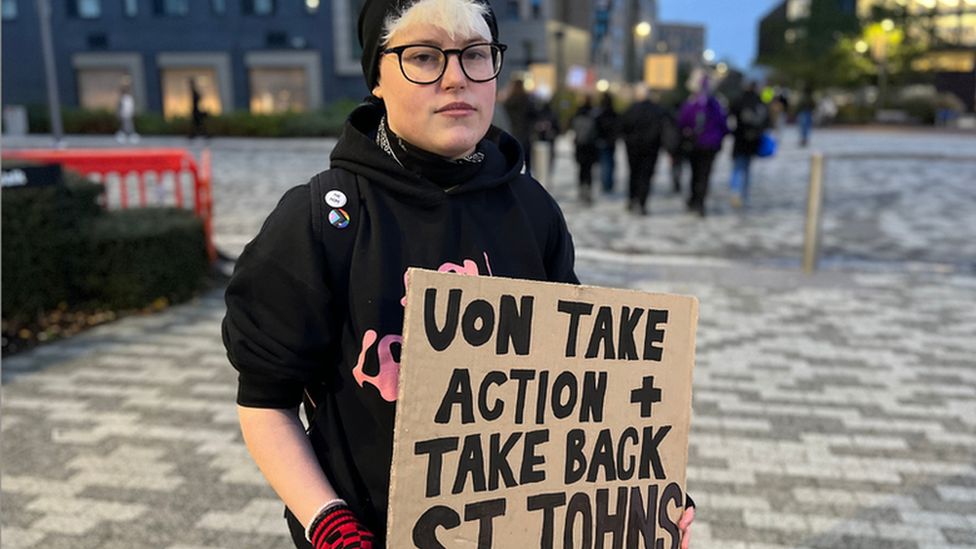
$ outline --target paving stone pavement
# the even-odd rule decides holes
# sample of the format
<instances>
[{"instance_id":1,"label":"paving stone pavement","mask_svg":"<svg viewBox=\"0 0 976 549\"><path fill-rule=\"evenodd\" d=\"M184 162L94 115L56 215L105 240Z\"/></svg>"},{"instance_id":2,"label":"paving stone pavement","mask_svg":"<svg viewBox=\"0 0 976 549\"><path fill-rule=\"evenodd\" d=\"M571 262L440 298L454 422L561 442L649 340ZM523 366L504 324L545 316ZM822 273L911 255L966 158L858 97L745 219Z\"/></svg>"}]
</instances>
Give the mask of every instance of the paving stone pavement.
<instances>
[{"instance_id":1,"label":"paving stone pavement","mask_svg":"<svg viewBox=\"0 0 976 549\"><path fill-rule=\"evenodd\" d=\"M728 161L717 166L711 214L705 221L687 215L659 180L649 219L625 217L620 198L601 199L593 209L580 210L573 197L573 173L565 157L558 160L554 188L577 240L580 276L586 283L697 295L701 302L688 487L700 505L692 546L700 549L857 548L976 548L976 275L974 271L976 207L969 164L908 161L830 166L825 230L827 269L808 277L791 268L799 254L807 152L790 147L788 134L780 157L758 166L753 208L740 214L724 206ZM4 548L289 548L276 498L249 459L237 429L234 405L235 376L220 345L221 294L214 292L159 314L128 318L2 361L2 543ZM253 234L282 191L323 167L331 141L214 140L218 241L231 254ZM823 130L813 142L820 149L976 155L976 137Z\"/></svg>"}]
</instances>

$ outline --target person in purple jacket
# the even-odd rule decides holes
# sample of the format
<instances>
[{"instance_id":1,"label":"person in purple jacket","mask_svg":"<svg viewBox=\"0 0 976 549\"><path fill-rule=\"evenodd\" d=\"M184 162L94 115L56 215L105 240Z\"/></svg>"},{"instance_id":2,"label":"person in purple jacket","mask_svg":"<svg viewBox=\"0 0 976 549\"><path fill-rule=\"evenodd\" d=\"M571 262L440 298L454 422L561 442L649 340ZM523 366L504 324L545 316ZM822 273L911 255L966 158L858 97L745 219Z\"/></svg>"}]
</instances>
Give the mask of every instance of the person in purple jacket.
<instances>
[{"instance_id":1,"label":"person in purple jacket","mask_svg":"<svg viewBox=\"0 0 976 549\"><path fill-rule=\"evenodd\" d=\"M705 217L705 201L714 160L721 148L724 137L729 133L726 111L711 93L709 80L707 76L702 79L699 91L688 99L683 105L680 112L678 122L682 137L682 148L688 151L692 171L691 192L687 205L689 210Z\"/></svg>"}]
</instances>

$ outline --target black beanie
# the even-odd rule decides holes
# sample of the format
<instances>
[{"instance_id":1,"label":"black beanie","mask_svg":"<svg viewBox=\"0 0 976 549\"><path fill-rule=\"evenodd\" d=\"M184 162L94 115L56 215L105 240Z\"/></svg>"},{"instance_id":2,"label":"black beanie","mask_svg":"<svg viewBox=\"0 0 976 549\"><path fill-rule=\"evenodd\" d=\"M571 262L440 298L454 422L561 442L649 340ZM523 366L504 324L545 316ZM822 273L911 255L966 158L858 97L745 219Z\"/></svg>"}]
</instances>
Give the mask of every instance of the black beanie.
<instances>
[{"instance_id":1,"label":"black beanie","mask_svg":"<svg viewBox=\"0 0 976 549\"><path fill-rule=\"evenodd\" d=\"M389 16L402 13L419 0L366 0L359 17L358 24L358 38L363 51L361 62L364 76L370 92L378 84L381 41L384 31L385 21ZM488 0L474 0L486 7L485 19L488 25L493 43L498 41L498 31L497 22Z\"/></svg>"}]
</instances>

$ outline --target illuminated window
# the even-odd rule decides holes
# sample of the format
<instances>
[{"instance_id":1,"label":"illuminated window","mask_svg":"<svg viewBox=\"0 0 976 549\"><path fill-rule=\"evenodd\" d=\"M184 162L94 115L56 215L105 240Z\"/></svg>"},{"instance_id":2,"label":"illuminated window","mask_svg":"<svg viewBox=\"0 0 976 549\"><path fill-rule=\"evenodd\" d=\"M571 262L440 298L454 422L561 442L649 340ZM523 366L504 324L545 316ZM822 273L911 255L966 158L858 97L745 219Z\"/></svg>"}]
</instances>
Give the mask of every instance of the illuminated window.
<instances>
[{"instance_id":1,"label":"illuminated window","mask_svg":"<svg viewBox=\"0 0 976 549\"><path fill-rule=\"evenodd\" d=\"M154 10L157 15L176 16L186 16L189 12L189 0L154 0Z\"/></svg>"},{"instance_id":2,"label":"illuminated window","mask_svg":"<svg viewBox=\"0 0 976 549\"><path fill-rule=\"evenodd\" d=\"M275 5L274 0L243 0L242 6L244 14L251 15L270 15L274 13Z\"/></svg>"},{"instance_id":3,"label":"illuminated window","mask_svg":"<svg viewBox=\"0 0 976 549\"><path fill-rule=\"evenodd\" d=\"M86 19L91 19L101 17L101 4L100 0L70 0L68 3L68 16Z\"/></svg>"},{"instance_id":4,"label":"illuminated window","mask_svg":"<svg viewBox=\"0 0 976 549\"><path fill-rule=\"evenodd\" d=\"M80 107L87 109L102 109L114 111L117 106L122 86L130 82L131 78L127 70L119 68L94 68L90 69L78 69L77 74L77 82Z\"/></svg>"},{"instance_id":5,"label":"illuminated window","mask_svg":"<svg viewBox=\"0 0 976 549\"><path fill-rule=\"evenodd\" d=\"M2 0L2 4L0 4L0 7L2 7L2 20L11 20L16 18L18 14L18 6L16 0Z\"/></svg>"},{"instance_id":6,"label":"illuminated window","mask_svg":"<svg viewBox=\"0 0 976 549\"><path fill-rule=\"evenodd\" d=\"M308 85L306 71L302 68L280 67L263 67L250 69L250 88L251 92L250 107L251 112L258 113L268 113L294 111L302 112L308 109Z\"/></svg>"},{"instance_id":7,"label":"illuminated window","mask_svg":"<svg viewBox=\"0 0 976 549\"><path fill-rule=\"evenodd\" d=\"M787 5L787 19L791 21L807 18L810 16L811 4L811 0L791 0Z\"/></svg>"},{"instance_id":8,"label":"illuminated window","mask_svg":"<svg viewBox=\"0 0 976 549\"><path fill-rule=\"evenodd\" d=\"M192 111L192 95L190 85L191 79L201 96L199 107L204 111L212 115L222 113L222 108L215 69L209 68L168 68L162 70L163 110L164 116L168 118L179 116L188 117Z\"/></svg>"}]
</instances>

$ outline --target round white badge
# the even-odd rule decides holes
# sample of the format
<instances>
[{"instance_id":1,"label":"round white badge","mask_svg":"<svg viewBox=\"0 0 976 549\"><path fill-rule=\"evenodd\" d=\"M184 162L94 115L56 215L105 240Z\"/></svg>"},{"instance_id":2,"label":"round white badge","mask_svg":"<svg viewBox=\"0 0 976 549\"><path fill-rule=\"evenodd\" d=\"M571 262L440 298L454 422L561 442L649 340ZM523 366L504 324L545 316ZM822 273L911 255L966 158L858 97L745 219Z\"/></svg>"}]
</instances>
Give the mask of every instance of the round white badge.
<instances>
[{"instance_id":1,"label":"round white badge","mask_svg":"<svg viewBox=\"0 0 976 549\"><path fill-rule=\"evenodd\" d=\"M328 192L325 196L325 200L328 205L334 208L340 208L346 205L347 201L347 196L341 191L337 190L333 190Z\"/></svg>"}]
</instances>

